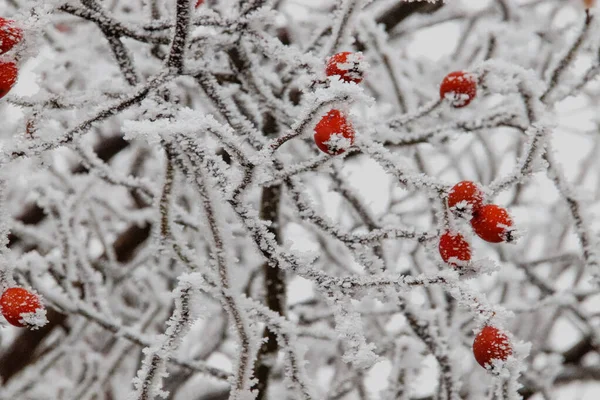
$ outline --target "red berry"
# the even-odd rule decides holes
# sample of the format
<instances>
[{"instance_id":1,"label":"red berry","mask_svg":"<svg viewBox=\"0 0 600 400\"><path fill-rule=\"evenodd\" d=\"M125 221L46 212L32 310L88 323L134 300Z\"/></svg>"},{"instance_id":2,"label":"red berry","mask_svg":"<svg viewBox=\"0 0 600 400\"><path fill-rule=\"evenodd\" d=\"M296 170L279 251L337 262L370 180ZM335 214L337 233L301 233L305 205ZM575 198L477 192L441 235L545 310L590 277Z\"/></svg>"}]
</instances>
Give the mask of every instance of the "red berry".
<instances>
[{"instance_id":1,"label":"red berry","mask_svg":"<svg viewBox=\"0 0 600 400\"><path fill-rule=\"evenodd\" d=\"M446 264L452 257L462 262L469 262L471 257L470 243L459 233L454 234L448 231L440 237L439 246L439 251L442 258ZM454 267L459 267L460 265L454 262L448 263Z\"/></svg>"},{"instance_id":2,"label":"red berry","mask_svg":"<svg viewBox=\"0 0 600 400\"><path fill-rule=\"evenodd\" d=\"M351 146L354 142L355 131L344 115L338 109L331 109L316 125L314 131L314 139L317 146L320 150L330 155L338 155L344 152L347 147Z\"/></svg>"},{"instance_id":3,"label":"red berry","mask_svg":"<svg viewBox=\"0 0 600 400\"><path fill-rule=\"evenodd\" d=\"M440 87L440 98L450 100L452 106L456 108L466 107L475 97L477 92L477 80L475 75L461 71L456 71L448 74L443 80Z\"/></svg>"},{"instance_id":4,"label":"red berry","mask_svg":"<svg viewBox=\"0 0 600 400\"><path fill-rule=\"evenodd\" d=\"M4 97L12 88L17 81L18 71L16 64L12 62L0 62L0 98Z\"/></svg>"},{"instance_id":5,"label":"red berry","mask_svg":"<svg viewBox=\"0 0 600 400\"><path fill-rule=\"evenodd\" d=\"M506 361L508 357L512 355L512 347L509 338L502 332L492 326L486 325L476 336L473 345L473 353L476 360L482 367L487 369L491 365L493 360L497 360Z\"/></svg>"},{"instance_id":6,"label":"red berry","mask_svg":"<svg viewBox=\"0 0 600 400\"><path fill-rule=\"evenodd\" d=\"M39 310L43 310L44 308L38 296L23 288L19 287L12 287L5 290L0 298L0 307L3 315L8 322L13 325L19 327L23 327L27 325L37 326L39 324L27 322L27 315L22 314L35 314Z\"/></svg>"},{"instance_id":7,"label":"red berry","mask_svg":"<svg viewBox=\"0 0 600 400\"><path fill-rule=\"evenodd\" d=\"M330 76L339 75L342 81L349 82L359 83L363 80L364 72L364 59L362 53L342 52L334 55L328 59L326 67L326 75Z\"/></svg>"},{"instance_id":8,"label":"red berry","mask_svg":"<svg viewBox=\"0 0 600 400\"><path fill-rule=\"evenodd\" d=\"M6 53L22 40L23 36L22 29L15 25L15 21L13 20L2 18L0 16L0 54Z\"/></svg>"},{"instance_id":9,"label":"red berry","mask_svg":"<svg viewBox=\"0 0 600 400\"><path fill-rule=\"evenodd\" d=\"M461 202L466 202L466 205L471 205L471 211L475 211L483 206L484 194L481 188L475 183L471 181L461 181L452 187L448 194L448 207L452 208L456 206L457 211L463 211L465 207L461 207Z\"/></svg>"},{"instance_id":10,"label":"red berry","mask_svg":"<svg viewBox=\"0 0 600 400\"><path fill-rule=\"evenodd\" d=\"M507 210L499 206L493 204L489 204L482 207L476 211L471 221L471 225L474 231L479 237L488 242L497 243L505 241L510 242L514 240L511 227L513 224L512 219Z\"/></svg>"},{"instance_id":11,"label":"red berry","mask_svg":"<svg viewBox=\"0 0 600 400\"><path fill-rule=\"evenodd\" d=\"M197 0L195 7L196 8L200 7L203 4L204 0Z\"/></svg>"}]
</instances>

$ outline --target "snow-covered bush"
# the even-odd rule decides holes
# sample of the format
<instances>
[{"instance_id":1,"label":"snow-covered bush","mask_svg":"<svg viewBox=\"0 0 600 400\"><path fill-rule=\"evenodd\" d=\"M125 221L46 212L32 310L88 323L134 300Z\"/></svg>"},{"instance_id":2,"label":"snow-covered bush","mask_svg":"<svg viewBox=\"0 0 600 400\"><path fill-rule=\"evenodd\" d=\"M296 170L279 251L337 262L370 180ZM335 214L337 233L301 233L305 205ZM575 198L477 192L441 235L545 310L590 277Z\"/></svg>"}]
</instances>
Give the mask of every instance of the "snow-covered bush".
<instances>
[{"instance_id":1,"label":"snow-covered bush","mask_svg":"<svg viewBox=\"0 0 600 400\"><path fill-rule=\"evenodd\" d=\"M600 275L597 210L600 198L600 85L600 20L592 0L459 0L445 1L355 0L5 0L0 7L0 112L3 124L0 152L0 287L4 329L0 329L0 399L170 399L183 400L376 399L391 400L574 399L577 391L599 388L588 382L600 379Z\"/></svg>"}]
</instances>

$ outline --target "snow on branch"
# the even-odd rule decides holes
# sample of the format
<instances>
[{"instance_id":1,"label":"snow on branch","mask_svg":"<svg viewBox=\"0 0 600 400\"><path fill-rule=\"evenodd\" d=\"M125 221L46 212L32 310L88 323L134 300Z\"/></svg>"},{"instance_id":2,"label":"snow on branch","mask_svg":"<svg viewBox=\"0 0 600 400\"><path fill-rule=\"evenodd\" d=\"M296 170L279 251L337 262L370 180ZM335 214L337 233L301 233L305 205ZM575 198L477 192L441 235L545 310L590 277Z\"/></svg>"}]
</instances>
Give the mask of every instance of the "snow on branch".
<instances>
[{"instance_id":1,"label":"snow on branch","mask_svg":"<svg viewBox=\"0 0 600 400\"><path fill-rule=\"evenodd\" d=\"M186 281L182 285L177 287L175 295L176 296L175 309L172 316L167 323L168 327L165 332L164 337L159 339L161 345L144 349L145 358L134 382L135 392L130 398L134 399L144 400L159 397L167 398L168 392L162 391L162 380L169 375L166 372L166 363L171 353L177 348L179 343L187 332L192 321L190 306L190 297L192 289Z\"/></svg>"}]
</instances>

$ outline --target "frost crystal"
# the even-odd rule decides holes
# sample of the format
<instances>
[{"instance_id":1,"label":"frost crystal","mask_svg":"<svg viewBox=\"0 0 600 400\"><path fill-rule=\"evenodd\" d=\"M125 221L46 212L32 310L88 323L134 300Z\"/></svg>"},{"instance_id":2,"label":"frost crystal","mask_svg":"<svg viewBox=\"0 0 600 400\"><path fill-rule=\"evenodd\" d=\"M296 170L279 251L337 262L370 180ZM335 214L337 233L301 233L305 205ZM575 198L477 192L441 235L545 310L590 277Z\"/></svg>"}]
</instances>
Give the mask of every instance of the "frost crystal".
<instances>
[{"instance_id":1,"label":"frost crystal","mask_svg":"<svg viewBox=\"0 0 600 400\"><path fill-rule=\"evenodd\" d=\"M26 325L34 330L38 329L42 327L48 323L47 317L47 313L46 309L42 308L38 308L35 312L25 313L20 314L21 318L20 322Z\"/></svg>"}]
</instances>

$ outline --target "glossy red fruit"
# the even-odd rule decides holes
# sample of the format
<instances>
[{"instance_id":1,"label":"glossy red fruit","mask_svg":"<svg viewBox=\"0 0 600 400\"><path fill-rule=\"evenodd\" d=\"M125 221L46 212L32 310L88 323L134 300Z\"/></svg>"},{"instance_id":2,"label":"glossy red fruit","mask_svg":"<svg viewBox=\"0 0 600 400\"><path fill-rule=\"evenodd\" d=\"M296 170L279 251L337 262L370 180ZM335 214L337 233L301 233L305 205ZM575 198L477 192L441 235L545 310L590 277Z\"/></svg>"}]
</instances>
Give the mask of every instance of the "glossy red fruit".
<instances>
[{"instance_id":1,"label":"glossy red fruit","mask_svg":"<svg viewBox=\"0 0 600 400\"><path fill-rule=\"evenodd\" d=\"M22 40L23 36L23 30L17 26L15 21L13 20L2 18L0 16L0 54L6 53Z\"/></svg>"},{"instance_id":2,"label":"glossy red fruit","mask_svg":"<svg viewBox=\"0 0 600 400\"><path fill-rule=\"evenodd\" d=\"M457 211L464 211L464 207L458 204L465 201L466 204L471 206L471 210L475 211L483 206L484 194L481 188L475 182L469 181L461 181L451 188L448 194L448 207L452 208L456 206Z\"/></svg>"},{"instance_id":3,"label":"glossy red fruit","mask_svg":"<svg viewBox=\"0 0 600 400\"><path fill-rule=\"evenodd\" d=\"M443 80L440 87L440 97L443 101L445 99L450 101L451 105L456 108L461 108L466 106L476 97L477 91L477 80L475 75L462 71L456 71L448 74Z\"/></svg>"},{"instance_id":4,"label":"glossy red fruit","mask_svg":"<svg viewBox=\"0 0 600 400\"><path fill-rule=\"evenodd\" d=\"M17 80L18 74L18 70L16 64L12 62L0 62L0 98L4 97L13 87Z\"/></svg>"},{"instance_id":5,"label":"glossy red fruit","mask_svg":"<svg viewBox=\"0 0 600 400\"><path fill-rule=\"evenodd\" d=\"M195 7L196 8L200 7L204 2L204 0L197 0Z\"/></svg>"},{"instance_id":6,"label":"glossy red fruit","mask_svg":"<svg viewBox=\"0 0 600 400\"><path fill-rule=\"evenodd\" d=\"M452 233L447 231L440 237L439 246L438 246L441 257L447 264L452 257L459 261L465 263L471 260L471 251L469 242L459 233ZM448 263L455 268L461 266L461 263L453 262Z\"/></svg>"},{"instance_id":7,"label":"glossy red fruit","mask_svg":"<svg viewBox=\"0 0 600 400\"><path fill-rule=\"evenodd\" d=\"M327 60L326 71L327 76L331 76L338 75L343 81L348 82L360 83L363 79L364 75L364 59L362 53L341 52L334 55Z\"/></svg>"},{"instance_id":8,"label":"glossy red fruit","mask_svg":"<svg viewBox=\"0 0 600 400\"><path fill-rule=\"evenodd\" d=\"M320 150L330 155L338 155L343 153L346 149L354 143L355 132L352 126L348 121L343 113L336 109L331 109L316 125L314 131L314 139L317 146Z\"/></svg>"},{"instance_id":9,"label":"glossy red fruit","mask_svg":"<svg viewBox=\"0 0 600 400\"><path fill-rule=\"evenodd\" d=\"M28 325L27 321L22 318L27 316L22 314L35 314L39 309L43 310L44 308L38 296L23 288L19 287L12 287L5 290L0 298L0 308L3 315L8 322L14 326L21 327Z\"/></svg>"},{"instance_id":10,"label":"glossy red fruit","mask_svg":"<svg viewBox=\"0 0 600 400\"><path fill-rule=\"evenodd\" d=\"M509 339L506 334L505 334L493 326L486 325L476 336L473 345L473 353L476 360L482 367L487 369L492 365L492 361L495 360L506 361L513 353L512 346Z\"/></svg>"},{"instance_id":11,"label":"glossy red fruit","mask_svg":"<svg viewBox=\"0 0 600 400\"><path fill-rule=\"evenodd\" d=\"M511 242L514 240L512 233L513 220L507 210L495 204L487 204L478 209L471 220L471 225L475 233L482 239L489 242L495 243L504 242L502 241Z\"/></svg>"}]
</instances>

